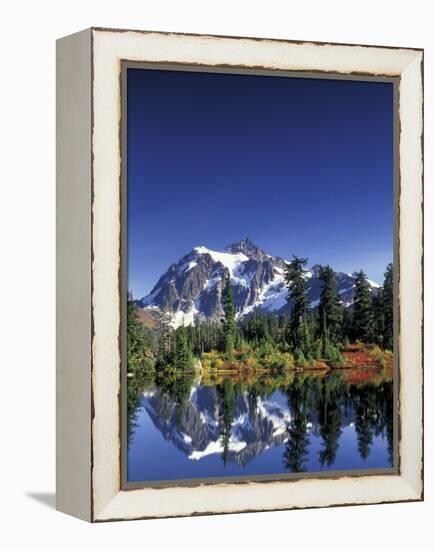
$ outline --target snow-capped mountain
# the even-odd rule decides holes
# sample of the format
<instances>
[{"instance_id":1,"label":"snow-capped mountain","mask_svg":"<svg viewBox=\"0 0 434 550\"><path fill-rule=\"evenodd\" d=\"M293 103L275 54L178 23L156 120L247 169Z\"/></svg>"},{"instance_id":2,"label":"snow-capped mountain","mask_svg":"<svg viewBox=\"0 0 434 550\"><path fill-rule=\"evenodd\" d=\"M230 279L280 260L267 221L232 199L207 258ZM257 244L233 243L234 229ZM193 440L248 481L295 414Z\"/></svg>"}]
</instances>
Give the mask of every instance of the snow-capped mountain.
<instances>
[{"instance_id":1,"label":"snow-capped mountain","mask_svg":"<svg viewBox=\"0 0 434 550\"><path fill-rule=\"evenodd\" d=\"M174 327L184 324L186 326L200 322L221 319L223 315L222 294L226 272L230 275L237 319L242 318L256 309L263 312L274 312L278 313L288 310L289 306L286 299L288 293L284 283L284 268L287 261L280 257L270 255L246 238L237 243L227 246L223 252L214 251L202 246L196 247L169 268L160 278L150 293L137 302L140 307L146 309L156 309L170 314L172 318L171 322ZM338 292L344 305L350 305L354 297L355 274L335 273ZM307 271L311 308L318 304L322 285L318 277L320 267L316 265ZM372 289L380 287L376 283L370 282Z\"/></svg>"}]
</instances>

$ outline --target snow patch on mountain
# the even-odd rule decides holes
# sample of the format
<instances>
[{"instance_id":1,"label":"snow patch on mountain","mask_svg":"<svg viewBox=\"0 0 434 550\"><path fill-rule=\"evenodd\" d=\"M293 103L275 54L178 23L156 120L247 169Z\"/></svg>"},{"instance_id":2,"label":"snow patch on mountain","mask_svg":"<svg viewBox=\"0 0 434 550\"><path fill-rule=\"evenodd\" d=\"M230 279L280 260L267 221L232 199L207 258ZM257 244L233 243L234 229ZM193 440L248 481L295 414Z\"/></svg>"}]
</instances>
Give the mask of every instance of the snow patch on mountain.
<instances>
[{"instance_id":1,"label":"snow patch on mountain","mask_svg":"<svg viewBox=\"0 0 434 550\"><path fill-rule=\"evenodd\" d=\"M200 313L196 306L195 301L187 312L180 310L174 313L171 319L169 324L175 329L181 326L187 326L195 324L196 316Z\"/></svg>"},{"instance_id":2,"label":"snow patch on mountain","mask_svg":"<svg viewBox=\"0 0 434 550\"><path fill-rule=\"evenodd\" d=\"M187 263L186 263L179 268L179 271L182 272L186 273L187 272L194 268L197 264L197 261L194 261L194 260Z\"/></svg>"},{"instance_id":3,"label":"snow patch on mountain","mask_svg":"<svg viewBox=\"0 0 434 550\"><path fill-rule=\"evenodd\" d=\"M187 457L191 460L199 460L209 455L216 454L221 454L225 451L221 440L211 441L205 449L201 451L195 450ZM228 451L238 453L244 449L248 444L244 441L237 441L229 440Z\"/></svg>"},{"instance_id":4,"label":"snow patch on mountain","mask_svg":"<svg viewBox=\"0 0 434 550\"><path fill-rule=\"evenodd\" d=\"M234 275L236 270L240 265L240 264L249 260L249 259L245 254L241 253L233 254L225 252L218 252L207 248L203 246L194 247L194 251L200 254L209 254L215 262L219 262L223 264L229 271L232 277Z\"/></svg>"},{"instance_id":5,"label":"snow patch on mountain","mask_svg":"<svg viewBox=\"0 0 434 550\"><path fill-rule=\"evenodd\" d=\"M223 265L229 272L230 278L233 285L240 285L246 288L250 287L253 274L246 272L244 264L249 261L249 257L242 253L219 252L203 246L198 246L193 249L193 251L199 254L208 254L214 261ZM216 271L204 287L209 290L222 276Z\"/></svg>"},{"instance_id":6,"label":"snow patch on mountain","mask_svg":"<svg viewBox=\"0 0 434 550\"><path fill-rule=\"evenodd\" d=\"M265 291L263 295L264 300L262 305L262 309L266 311L277 311L283 308L287 303L288 290L281 281L276 281L271 284Z\"/></svg>"}]
</instances>

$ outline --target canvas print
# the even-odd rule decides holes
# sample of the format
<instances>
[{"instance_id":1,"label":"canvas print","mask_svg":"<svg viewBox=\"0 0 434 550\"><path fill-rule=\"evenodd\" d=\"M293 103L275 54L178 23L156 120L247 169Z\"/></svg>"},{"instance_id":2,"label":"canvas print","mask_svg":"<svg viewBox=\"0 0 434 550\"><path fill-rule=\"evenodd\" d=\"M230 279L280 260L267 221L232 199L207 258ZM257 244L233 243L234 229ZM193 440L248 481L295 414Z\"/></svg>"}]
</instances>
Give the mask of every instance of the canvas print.
<instances>
[{"instance_id":1,"label":"canvas print","mask_svg":"<svg viewBox=\"0 0 434 550\"><path fill-rule=\"evenodd\" d=\"M331 78L221 73L129 67L126 76L127 119L125 125L127 161L126 198L126 402L126 479L127 483L172 482L190 480L252 479L383 471L396 467L394 344L394 93L393 82Z\"/></svg>"}]
</instances>

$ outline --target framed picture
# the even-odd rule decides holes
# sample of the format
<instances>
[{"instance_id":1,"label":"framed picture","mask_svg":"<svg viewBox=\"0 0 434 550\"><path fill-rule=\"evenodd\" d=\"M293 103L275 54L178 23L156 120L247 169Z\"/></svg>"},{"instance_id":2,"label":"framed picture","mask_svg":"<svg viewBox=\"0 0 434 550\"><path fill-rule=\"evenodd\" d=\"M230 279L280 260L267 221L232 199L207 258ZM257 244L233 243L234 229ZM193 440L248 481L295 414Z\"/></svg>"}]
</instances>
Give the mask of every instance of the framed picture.
<instances>
[{"instance_id":1,"label":"framed picture","mask_svg":"<svg viewBox=\"0 0 434 550\"><path fill-rule=\"evenodd\" d=\"M57 504L59 510L93 522L421 500L423 496L423 50L413 49L117 30L94 28L60 39L57 46L58 149L57 250Z\"/></svg>"}]
</instances>

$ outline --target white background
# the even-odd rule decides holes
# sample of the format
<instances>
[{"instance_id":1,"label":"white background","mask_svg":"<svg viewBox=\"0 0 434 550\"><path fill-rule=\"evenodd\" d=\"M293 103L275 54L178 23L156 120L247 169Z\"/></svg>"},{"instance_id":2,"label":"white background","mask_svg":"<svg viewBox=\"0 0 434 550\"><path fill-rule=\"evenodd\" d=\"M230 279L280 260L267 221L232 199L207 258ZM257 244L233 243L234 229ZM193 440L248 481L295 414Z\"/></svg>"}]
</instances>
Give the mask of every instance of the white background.
<instances>
[{"instance_id":1,"label":"white background","mask_svg":"<svg viewBox=\"0 0 434 550\"><path fill-rule=\"evenodd\" d=\"M5 548L33 547L46 549L87 547L122 548L126 545L189 548L201 545L209 549L281 547L374 549L387 548L432 548L434 537L433 468L433 280L433 227L434 209L432 183L434 68L433 19L429 1L334 1L330 0L242 1L133 1L37 0L11 2L2 4L0 115L1 186L0 215L1 254L0 345L2 375L0 386L1 449L0 544ZM424 503L386 505L168 520L125 522L92 526L54 511L55 441L54 285L55 239L55 39L90 26L100 26L172 31L417 47L425 47L425 166L426 208L425 251L426 255L425 326L425 433L426 499Z\"/></svg>"}]
</instances>

